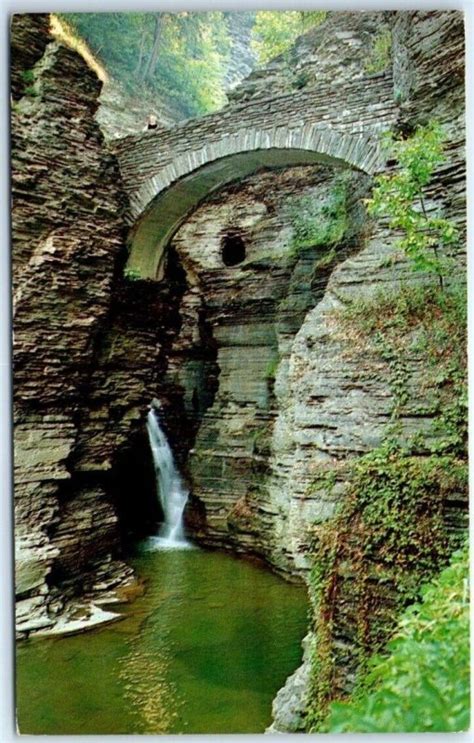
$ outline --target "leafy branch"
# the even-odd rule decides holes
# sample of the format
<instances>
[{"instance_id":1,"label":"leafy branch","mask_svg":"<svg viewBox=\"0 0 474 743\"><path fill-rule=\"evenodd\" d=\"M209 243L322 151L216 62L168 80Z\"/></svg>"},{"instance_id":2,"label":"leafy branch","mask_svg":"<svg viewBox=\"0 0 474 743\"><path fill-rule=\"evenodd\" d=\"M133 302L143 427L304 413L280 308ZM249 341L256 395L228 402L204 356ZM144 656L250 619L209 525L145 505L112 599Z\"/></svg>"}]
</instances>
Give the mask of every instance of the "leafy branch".
<instances>
[{"instance_id":1,"label":"leafy branch","mask_svg":"<svg viewBox=\"0 0 474 743\"><path fill-rule=\"evenodd\" d=\"M424 127L420 127L409 139L396 139L391 135L386 137L385 146L391 157L398 162L397 172L378 176L371 198L367 202L369 213L375 216L389 216L389 228L403 232L403 237L398 243L410 260L414 270L433 273L437 276L441 289L443 289L445 276L452 271L453 263L446 251L458 242L459 233L455 224L443 217L438 213L432 214L426 203L426 189L437 166L445 160L442 144L443 136L440 126L434 122Z\"/></svg>"}]
</instances>

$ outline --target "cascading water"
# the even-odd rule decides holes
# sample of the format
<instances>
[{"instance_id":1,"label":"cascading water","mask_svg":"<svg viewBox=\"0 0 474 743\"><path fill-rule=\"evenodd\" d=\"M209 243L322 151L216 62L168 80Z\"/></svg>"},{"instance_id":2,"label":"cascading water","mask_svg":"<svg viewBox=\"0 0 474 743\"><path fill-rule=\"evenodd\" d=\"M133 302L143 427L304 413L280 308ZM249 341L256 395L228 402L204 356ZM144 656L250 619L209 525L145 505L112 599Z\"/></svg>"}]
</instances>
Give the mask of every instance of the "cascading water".
<instances>
[{"instance_id":1,"label":"cascading water","mask_svg":"<svg viewBox=\"0 0 474 743\"><path fill-rule=\"evenodd\" d=\"M185 538L183 518L184 509L188 498L188 492L184 486L179 473L175 465L171 449L164 433L161 428L156 410L152 406L147 417L147 428L155 469L157 490L164 516L164 520L157 537L152 537L150 541L157 548L174 548L179 549L188 548L192 546Z\"/></svg>"}]
</instances>

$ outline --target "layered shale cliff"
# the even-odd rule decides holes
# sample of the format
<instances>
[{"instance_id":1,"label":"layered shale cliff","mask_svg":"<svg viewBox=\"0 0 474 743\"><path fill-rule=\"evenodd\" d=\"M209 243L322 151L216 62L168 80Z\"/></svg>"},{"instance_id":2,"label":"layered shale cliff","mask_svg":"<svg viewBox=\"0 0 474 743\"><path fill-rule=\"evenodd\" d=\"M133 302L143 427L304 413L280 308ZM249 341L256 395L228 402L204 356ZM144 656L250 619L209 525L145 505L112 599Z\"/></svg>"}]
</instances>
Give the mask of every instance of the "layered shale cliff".
<instances>
[{"instance_id":1,"label":"layered shale cliff","mask_svg":"<svg viewBox=\"0 0 474 743\"><path fill-rule=\"evenodd\" d=\"M370 220L364 208L376 172L389 172L393 165L379 149L379 132L390 131L406 136L435 118L443 127L446 158L427 187L426 207L431 214L439 210L460 229L455 274L463 280L465 221L463 22L461 14L448 12L331 13L326 22L300 39L292 52L251 75L235 89L228 107L201 120L130 137L107 149L95 120L100 85L80 57L48 37L46 16L16 16L13 23L13 260L15 303L15 478L19 631L51 627L66 606L78 611L77 601L102 601L109 590L129 584L133 578L121 559L128 538L153 533L160 519L145 431L146 406L155 398L161 402L165 427L191 494L185 518L192 537L204 545L261 557L282 575L311 583L314 602L311 629L318 632L322 619L313 579L317 552L339 509L351 495L354 462L386 441L397 407L397 437L405 443L420 435L430 443L439 440L438 382L427 380L424 358L411 335L403 359L403 405L392 379L399 357L370 354L346 315L358 301L427 280L412 270L386 222ZM337 671L330 681L341 695L349 691L356 675L361 625L353 543L337 567L329 566L337 610L324 625L333 628L325 646ZM305 664L278 697L274 730L304 729L311 696L320 693L314 681L314 642L309 637ZM442 495L440 528L456 536L465 526L466 490L457 485ZM374 558L368 602L383 602L396 613L397 592ZM379 59L380 40L390 40L390 51ZM389 627L393 617L382 616L379 623Z\"/></svg>"},{"instance_id":2,"label":"layered shale cliff","mask_svg":"<svg viewBox=\"0 0 474 743\"><path fill-rule=\"evenodd\" d=\"M118 545L117 516L98 482L87 488L72 479L71 457L76 444L80 412L88 396L101 337L111 301L118 260L124 244L121 217L123 203L116 161L104 151L101 133L93 120L101 84L77 54L55 42L49 34L47 15L15 16L12 23L12 78L14 87L12 108L13 266L15 457L16 548L17 552L16 591L19 598L19 628L36 629L54 624L54 615L63 609L63 595L56 595L51 571L63 570L58 562L66 543L73 552L70 569L78 581L93 568L107 572L112 550Z\"/></svg>"}]
</instances>

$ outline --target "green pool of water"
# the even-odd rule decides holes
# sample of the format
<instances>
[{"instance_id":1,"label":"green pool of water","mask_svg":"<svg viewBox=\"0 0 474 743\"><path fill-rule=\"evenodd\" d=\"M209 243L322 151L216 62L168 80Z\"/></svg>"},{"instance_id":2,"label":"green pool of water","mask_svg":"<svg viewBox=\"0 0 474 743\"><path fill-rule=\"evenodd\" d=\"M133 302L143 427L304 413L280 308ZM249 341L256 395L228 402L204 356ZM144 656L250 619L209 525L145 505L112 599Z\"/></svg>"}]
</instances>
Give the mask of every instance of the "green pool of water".
<instances>
[{"instance_id":1,"label":"green pool of water","mask_svg":"<svg viewBox=\"0 0 474 743\"><path fill-rule=\"evenodd\" d=\"M27 641L19 644L17 654L17 705L21 733L91 734L150 733L261 733L271 721L271 702L276 692L299 664L301 657L301 641L306 629L307 599L303 587L289 584L262 568L220 553L191 550L142 552L132 561L136 571L148 582L145 594L123 609L125 619L107 627L71 637Z\"/></svg>"}]
</instances>

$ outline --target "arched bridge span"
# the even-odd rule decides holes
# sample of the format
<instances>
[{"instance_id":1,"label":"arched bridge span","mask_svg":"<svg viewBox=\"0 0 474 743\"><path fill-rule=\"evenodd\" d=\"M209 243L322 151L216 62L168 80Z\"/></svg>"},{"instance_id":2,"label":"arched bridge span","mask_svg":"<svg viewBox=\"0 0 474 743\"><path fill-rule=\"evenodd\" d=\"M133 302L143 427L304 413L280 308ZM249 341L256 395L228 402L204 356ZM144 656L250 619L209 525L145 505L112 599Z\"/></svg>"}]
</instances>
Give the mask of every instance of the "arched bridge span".
<instances>
[{"instance_id":1,"label":"arched bridge span","mask_svg":"<svg viewBox=\"0 0 474 743\"><path fill-rule=\"evenodd\" d=\"M117 145L117 153L129 200L128 222L130 226L128 270L137 276L160 280L163 276L165 247L183 221L209 193L234 180L240 179L260 169L320 163L353 168L371 175L383 169L385 164L379 143L380 131L391 127L396 115L389 81L383 76L372 83L378 87L374 105L362 109L359 86L346 86L343 99L332 89L318 90L317 94L283 96L266 103L259 99L225 109L215 114L182 123L171 129L164 128L127 138Z\"/></svg>"}]
</instances>

